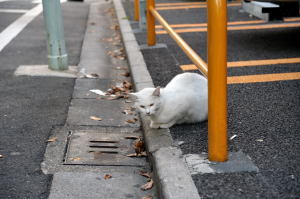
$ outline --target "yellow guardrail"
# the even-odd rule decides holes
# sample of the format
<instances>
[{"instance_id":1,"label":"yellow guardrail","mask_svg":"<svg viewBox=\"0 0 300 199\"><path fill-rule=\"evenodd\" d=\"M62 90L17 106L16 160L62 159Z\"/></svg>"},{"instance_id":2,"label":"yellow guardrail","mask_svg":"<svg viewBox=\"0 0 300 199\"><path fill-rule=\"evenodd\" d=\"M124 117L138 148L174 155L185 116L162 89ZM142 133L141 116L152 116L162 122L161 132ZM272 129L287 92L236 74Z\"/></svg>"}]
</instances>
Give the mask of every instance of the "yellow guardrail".
<instances>
[{"instance_id":1,"label":"yellow guardrail","mask_svg":"<svg viewBox=\"0 0 300 199\"><path fill-rule=\"evenodd\" d=\"M151 46L156 44L155 22L157 20L181 48L204 76L208 78L208 154L209 160L222 162L228 160L227 131L227 0L207 0L208 18L208 45L207 49L208 55L208 64L177 34L155 9L155 0L147 0L147 4L146 8L147 12L147 23L148 45ZM138 13L137 8L135 8L135 12ZM135 5L139 6L136 2Z\"/></svg>"}]
</instances>

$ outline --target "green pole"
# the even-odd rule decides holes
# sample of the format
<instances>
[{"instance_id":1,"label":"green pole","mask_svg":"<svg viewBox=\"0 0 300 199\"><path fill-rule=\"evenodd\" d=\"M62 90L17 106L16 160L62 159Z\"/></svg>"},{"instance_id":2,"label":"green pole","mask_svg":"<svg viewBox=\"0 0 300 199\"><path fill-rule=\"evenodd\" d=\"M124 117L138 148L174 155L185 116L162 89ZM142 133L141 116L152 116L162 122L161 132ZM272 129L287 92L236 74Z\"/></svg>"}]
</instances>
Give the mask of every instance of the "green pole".
<instances>
[{"instance_id":1,"label":"green pole","mask_svg":"<svg viewBox=\"0 0 300 199\"><path fill-rule=\"evenodd\" d=\"M64 30L62 20L62 18L60 0L42 0L43 6L44 23L45 23L47 35L48 60L48 65L49 69L54 70L68 70L68 56L66 52L64 36Z\"/></svg>"}]
</instances>

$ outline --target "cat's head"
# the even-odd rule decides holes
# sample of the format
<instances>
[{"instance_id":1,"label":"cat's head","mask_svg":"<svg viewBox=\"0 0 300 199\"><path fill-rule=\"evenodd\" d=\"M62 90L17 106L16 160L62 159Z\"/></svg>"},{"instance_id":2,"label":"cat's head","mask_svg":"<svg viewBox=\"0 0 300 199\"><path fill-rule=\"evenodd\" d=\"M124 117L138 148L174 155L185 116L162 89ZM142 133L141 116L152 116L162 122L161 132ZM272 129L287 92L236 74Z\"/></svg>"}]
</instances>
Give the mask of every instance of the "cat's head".
<instances>
[{"instance_id":1,"label":"cat's head","mask_svg":"<svg viewBox=\"0 0 300 199\"><path fill-rule=\"evenodd\" d=\"M142 113L149 116L153 115L159 110L160 106L160 87L156 87L158 88L144 88L144 89L140 91L135 93L131 93L131 97L132 95L134 99L135 97L135 105L138 110Z\"/></svg>"}]
</instances>

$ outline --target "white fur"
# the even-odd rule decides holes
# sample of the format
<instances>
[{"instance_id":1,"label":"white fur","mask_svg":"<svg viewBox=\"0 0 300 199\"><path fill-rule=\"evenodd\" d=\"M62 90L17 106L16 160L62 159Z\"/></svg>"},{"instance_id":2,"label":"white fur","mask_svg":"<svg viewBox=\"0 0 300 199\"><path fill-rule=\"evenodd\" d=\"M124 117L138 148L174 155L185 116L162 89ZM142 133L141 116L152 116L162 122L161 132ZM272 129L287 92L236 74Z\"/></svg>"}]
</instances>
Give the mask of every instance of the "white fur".
<instances>
[{"instance_id":1,"label":"white fur","mask_svg":"<svg viewBox=\"0 0 300 199\"><path fill-rule=\"evenodd\" d=\"M136 93L132 93L132 95L136 96L136 101L135 105L142 114L149 115L151 120L150 128L169 128L175 124L188 123L192 123L199 122L207 120L208 110L208 104L207 79L199 74L193 73L184 73L176 76L171 80L165 88L146 88ZM159 96L156 96L159 89Z\"/></svg>"}]
</instances>

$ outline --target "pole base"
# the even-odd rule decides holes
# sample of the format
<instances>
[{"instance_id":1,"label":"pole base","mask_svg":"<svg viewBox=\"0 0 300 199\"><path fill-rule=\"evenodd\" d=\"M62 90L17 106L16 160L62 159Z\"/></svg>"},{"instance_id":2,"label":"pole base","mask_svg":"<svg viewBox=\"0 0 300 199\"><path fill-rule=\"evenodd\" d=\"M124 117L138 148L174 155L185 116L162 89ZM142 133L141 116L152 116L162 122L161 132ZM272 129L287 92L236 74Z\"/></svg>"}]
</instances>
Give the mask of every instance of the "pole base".
<instances>
[{"instance_id":1,"label":"pole base","mask_svg":"<svg viewBox=\"0 0 300 199\"><path fill-rule=\"evenodd\" d=\"M68 55L66 54L59 56L52 56L48 55L48 68L51 70L60 71L64 70L68 70Z\"/></svg>"}]
</instances>

